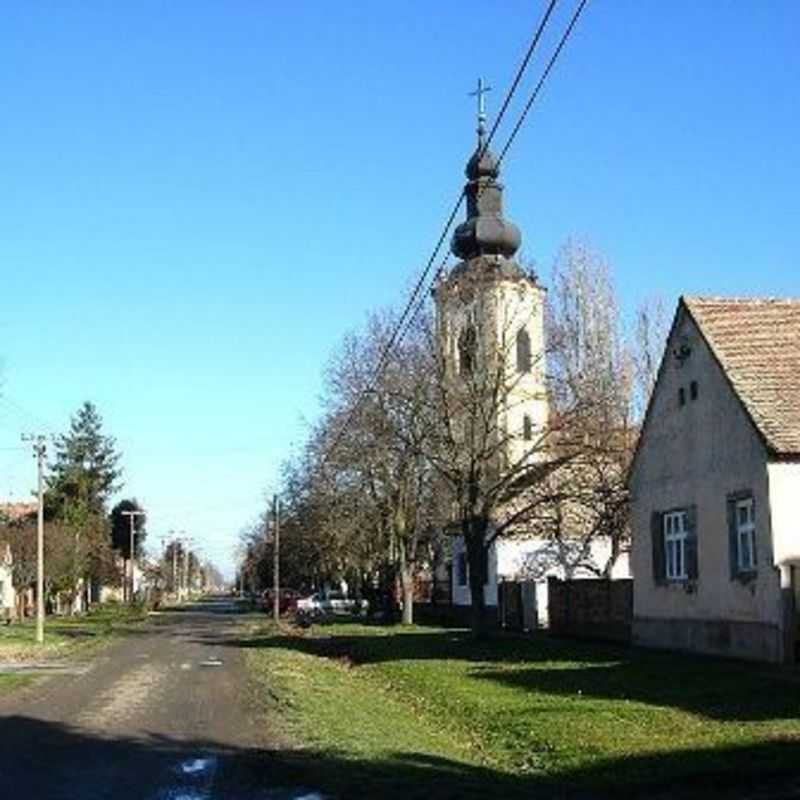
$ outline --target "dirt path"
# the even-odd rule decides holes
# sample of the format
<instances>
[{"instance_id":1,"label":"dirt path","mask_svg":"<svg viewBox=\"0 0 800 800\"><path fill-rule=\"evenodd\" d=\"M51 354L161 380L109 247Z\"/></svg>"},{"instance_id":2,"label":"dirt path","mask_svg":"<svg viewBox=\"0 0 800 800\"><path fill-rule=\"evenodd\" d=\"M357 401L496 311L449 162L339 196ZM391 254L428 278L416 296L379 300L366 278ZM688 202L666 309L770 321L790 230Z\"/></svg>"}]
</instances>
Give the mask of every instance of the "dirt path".
<instances>
[{"instance_id":1,"label":"dirt path","mask_svg":"<svg viewBox=\"0 0 800 800\"><path fill-rule=\"evenodd\" d=\"M242 800L306 796L270 788L255 765L263 761L264 731L248 712L241 650L228 646L236 637L238 620L230 603L209 602L160 617L100 654L85 673L58 675L0 699L0 797L20 797L30 800L93 800L103 798L118 800Z\"/></svg>"}]
</instances>

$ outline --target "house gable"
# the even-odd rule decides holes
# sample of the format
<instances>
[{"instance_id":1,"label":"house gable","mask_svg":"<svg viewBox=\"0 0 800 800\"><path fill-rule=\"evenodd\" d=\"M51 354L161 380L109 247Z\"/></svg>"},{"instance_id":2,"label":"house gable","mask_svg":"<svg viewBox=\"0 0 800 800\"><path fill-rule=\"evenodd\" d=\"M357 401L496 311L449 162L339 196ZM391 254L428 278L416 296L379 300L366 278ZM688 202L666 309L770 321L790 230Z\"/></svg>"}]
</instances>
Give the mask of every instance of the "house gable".
<instances>
[{"instance_id":1,"label":"house gable","mask_svg":"<svg viewBox=\"0 0 800 800\"><path fill-rule=\"evenodd\" d=\"M687 306L680 303L671 330L629 480L632 498L634 613L639 619L667 621L690 620L705 625L708 620L737 620L747 624L778 625L779 607L772 551L767 470L768 448ZM658 578L659 567L654 558L661 546L662 526L654 526L653 519L676 509L685 509L696 523L697 579L667 582ZM731 578L731 556L729 547L728 500L733 494L751 492L758 510L758 574L747 584Z\"/></svg>"},{"instance_id":2,"label":"house gable","mask_svg":"<svg viewBox=\"0 0 800 800\"><path fill-rule=\"evenodd\" d=\"M711 472L730 472L730 463L737 448L745 448L749 460L765 465L768 454L767 444L683 299L681 299L672 324L629 474L629 485L634 496L650 483L668 481L674 478L701 480Z\"/></svg>"}]
</instances>

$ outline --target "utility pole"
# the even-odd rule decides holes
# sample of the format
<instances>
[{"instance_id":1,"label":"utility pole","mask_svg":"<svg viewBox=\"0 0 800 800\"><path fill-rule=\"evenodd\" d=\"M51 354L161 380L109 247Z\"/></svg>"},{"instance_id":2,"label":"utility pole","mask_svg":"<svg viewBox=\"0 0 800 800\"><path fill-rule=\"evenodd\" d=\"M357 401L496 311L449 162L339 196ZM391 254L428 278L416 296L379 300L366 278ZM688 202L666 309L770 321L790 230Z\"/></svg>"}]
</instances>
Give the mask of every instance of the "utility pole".
<instances>
[{"instance_id":1,"label":"utility pole","mask_svg":"<svg viewBox=\"0 0 800 800\"><path fill-rule=\"evenodd\" d=\"M187 598L189 594L189 577L190 555L190 546L193 542L190 538L186 538L184 545L184 575L183 584Z\"/></svg>"},{"instance_id":2,"label":"utility pole","mask_svg":"<svg viewBox=\"0 0 800 800\"><path fill-rule=\"evenodd\" d=\"M273 496L274 516L273 539L273 615L275 623L279 622L280 616L280 577L279 573L280 561L280 502L277 494Z\"/></svg>"},{"instance_id":3,"label":"utility pole","mask_svg":"<svg viewBox=\"0 0 800 800\"><path fill-rule=\"evenodd\" d=\"M169 532L171 536L170 546L172 551L172 574L171 589L177 601L178 598L177 583L177 544L174 530L170 530Z\"/></svg>"},{"instance_id":4,"label":"utility pole","mask_svg":"<svg viewBox=\"0 0 800 800\"><path fill-rule=\"evenodd\" d=\"M132 511L122 511L121 515L129 517L130 521L130 538L129 569L130 575L128 601L132 605L134 597L134 564L135 532L135 518L138 516L145 516L145 512L140 510L134 510Z\"/></svg>"},{"instance_id":5,"label":"utility pole","mask_svg":"<svg viewBox=\"0 0 800 800\"><path fill-rule=\"evenodd\" d=\"M23 441L31 442L37 463L38 503L37 516L37 578L36 582L37 606L36 631L36 641L41 645L44 641L44 620L45 616L44 603L44 471L44 460L46 453L46 440L44 435L40 434L22 436Z\"/></svg>"}]
</instances>

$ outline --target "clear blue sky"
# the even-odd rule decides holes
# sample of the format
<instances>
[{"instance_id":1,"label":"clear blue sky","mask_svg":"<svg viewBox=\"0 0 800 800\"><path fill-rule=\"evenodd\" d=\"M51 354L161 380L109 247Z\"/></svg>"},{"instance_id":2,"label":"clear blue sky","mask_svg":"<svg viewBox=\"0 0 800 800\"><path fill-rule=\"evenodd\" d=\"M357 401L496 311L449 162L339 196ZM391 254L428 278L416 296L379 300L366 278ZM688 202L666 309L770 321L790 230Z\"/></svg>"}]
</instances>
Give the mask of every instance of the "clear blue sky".
<instances>
[{"instance_id":1,"label":"clear blue sky","mask_svg":"<svg viewBox=\"0 0 800 800\"><path fill-rule=\"evenodd\" d=\"M324 363L339 339L374 307L399 302L425 261L462 180L463 165L473 145L474 103L465 96L481 74L495 86L488 108L496 110L543 8L543 1L272 2L7 0L0 9L0 357L5 401L0 401L0 497L24 495L33 483L33 462L18 446L19 432L43 424L60 431L83 399L94 400L124 454L127 494L138 496L150 512L151 543L170 528L187 530L228 570L237 530L258 511L284 457L315 413ZM571 234L589 238L610 260L626 309L653 292L673 303L679 293L800 295L800 158L800 5L794 2L593 0L504 167L508 214L523 230L525 256L536 259L545 278L559 245ZM572 4L563 0L556 22L562 26Z\"/></svg>"}]
</instances>

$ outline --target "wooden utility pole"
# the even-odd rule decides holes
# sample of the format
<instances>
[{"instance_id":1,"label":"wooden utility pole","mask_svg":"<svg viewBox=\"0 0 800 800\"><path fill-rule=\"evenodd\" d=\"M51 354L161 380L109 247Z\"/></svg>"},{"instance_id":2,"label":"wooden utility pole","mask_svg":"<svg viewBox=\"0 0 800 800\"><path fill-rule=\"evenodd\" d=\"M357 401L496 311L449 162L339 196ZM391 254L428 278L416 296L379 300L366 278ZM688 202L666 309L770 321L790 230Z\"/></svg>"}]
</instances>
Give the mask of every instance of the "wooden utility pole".
<instances>
[{"instance_id":1,"label":"wooden utility pole","mask_svg":"<svg viewBox=\"0 0 800 800\"><path fill-rule=\"evenodd\" d=\"M134 597L134 570L135 530L135 518L138 516L145 516L145 512L140 510L122 511L121 514L130 518L130 540L129 563L129 573L130 571L129 583L128 602L132 605Z\"/></svg>"},{"instance_id":2,"label":"wooden utility pole","mask_svg":"<svg viewBox=\"0 0 800 800\"><path fill-rule=\"evenodd\" d=\"M177 544L174 538L171 543L172 551L172 584L171 588L177 600L178 595L177 584Z\"/></svg>"},{"instance_id":3,"label":"wooden utility pole","mask_svg":"<svg viewBox=\"0 0 800 800\"><path fill-rule=\"evenodd\" d=\"M186 538L184 541L184 578L183 583L185 590L185 594L188 600L189 595L190 563L190 557L191 553L190 546L195 542L190 538Z\"/></svg>"},{"instance_id":4,"label":"wooden utility pole","mask_svg":"<svg viewBox=\"0 0 800 800\"><path fill-rule=\"evenodd\" d=\"M36 628L36 641L41 645L44 641L44 621L45 615L44 600L44 462L46 451L46 443L45 436L41 434L35 435L23 435L23 441L31 442L37 462L38 501L37 516L37 574L36 585L37 605Z\"/></svg>"},{"instance_id":5,"label":"wooden utility pole","mask_svg":"<svg viewBox=\"0 0 800 800\"><path fill-rule=\"evenodd\" d=\"M273 534L273 615L275 623L279 622L280 616L280 577L279 573L280 561L280 505L277 493L273 498L274 521Z\"/></svg>"}]
</instances>

